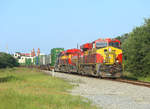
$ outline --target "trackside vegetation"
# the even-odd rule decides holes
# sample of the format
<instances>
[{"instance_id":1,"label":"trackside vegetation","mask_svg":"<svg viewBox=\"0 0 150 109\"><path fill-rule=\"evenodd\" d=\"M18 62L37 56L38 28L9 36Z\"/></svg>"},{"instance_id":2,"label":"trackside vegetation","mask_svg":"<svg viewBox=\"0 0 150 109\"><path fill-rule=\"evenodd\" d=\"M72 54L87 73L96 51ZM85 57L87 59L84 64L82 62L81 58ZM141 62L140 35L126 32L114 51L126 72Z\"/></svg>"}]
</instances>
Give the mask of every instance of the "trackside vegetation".
<instances>
[{"instance_id":1,"label":"trackside vegetation","mask_svg":"<svg viewBox=\"0 0 150 109\"><path fill-rule=\"evenodd\" d=\"M144 24L138 27L134 28L132 32L124 34L124 35L118 37L116 37L122 41L123 54L124 58L125 72L126 70L125 76L134 77L132 78L137 78L139 80L150 81L150 19L145 19L145 20Z\"/></svg>"},{"instance_id":2,"label":"trackside vegetation","mask_svg":"<svg viewBox=\"0 0 150 109\"><path fill-rule=\"evenodd\" d=\"M17 61L14 57L9 54L2 52L0 52L0 68L13 67L15 67L19 66L18 62Z\"/></svg>"},{"instance_id":3,"label":"trackside vegetation","mask_svg":"<svg viewBox=\"0 0 150 109\"><path fill-rule=\"evenodd\" d=\"M97 109L97 107L91 105L91 102L86 99L79 96L73 96L69 94L69 90L71 90L74 86L68 83L67 81L57 78L46 75L41 72L36 70L37 69L17 68L9 68L5 69L0 69L0 109Z\"/></svg>"}]
</instances>

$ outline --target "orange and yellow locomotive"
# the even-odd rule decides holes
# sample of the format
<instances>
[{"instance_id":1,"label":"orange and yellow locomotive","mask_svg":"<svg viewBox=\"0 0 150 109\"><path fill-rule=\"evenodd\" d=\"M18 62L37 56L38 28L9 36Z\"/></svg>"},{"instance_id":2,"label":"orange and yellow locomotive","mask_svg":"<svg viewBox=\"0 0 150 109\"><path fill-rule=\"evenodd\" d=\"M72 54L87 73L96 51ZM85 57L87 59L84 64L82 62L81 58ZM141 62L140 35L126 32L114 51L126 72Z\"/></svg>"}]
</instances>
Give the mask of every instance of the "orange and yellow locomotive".
<instances>
[{"instance_id":1,"label":"orange and yellow locomotive","mask_svg":"<svg viewBox=\"0 0 150 109\"><path fill-rule=\"evenodd\" d=\"M111 39L107 38L109 39L100 39L96 40L91 43L87 43L81 46L80 49L71 49L64 51L59 54L58 59L56 63L55 68L56 71L69 72L73 72L78 73L84 75L89 75L101 77L120 77L122 73L122 49L120 48L121 44L121 43L119 40L115 39Z\"/></svg>"}]
</instances>

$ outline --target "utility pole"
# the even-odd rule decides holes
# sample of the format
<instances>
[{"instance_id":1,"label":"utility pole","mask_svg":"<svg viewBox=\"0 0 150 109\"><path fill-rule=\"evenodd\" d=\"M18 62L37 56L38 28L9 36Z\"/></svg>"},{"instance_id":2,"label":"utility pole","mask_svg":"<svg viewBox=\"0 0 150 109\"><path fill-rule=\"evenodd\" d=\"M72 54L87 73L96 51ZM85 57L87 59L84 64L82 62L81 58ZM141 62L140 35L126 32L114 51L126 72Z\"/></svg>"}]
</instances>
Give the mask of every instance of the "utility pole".
<instances>
[{"instance_id":1,"label":"utility pole","mask_svg":"<svg viewBox=\"0 0 150 109\"><path fill-rule=\"evenodd\" d=\"M6 46L6 53L9 53L8 48L8 43Z\"/></svg>"},{"instance_id":2,"label":"utility pole","mask_svg":"<svg viewBox=\"0 0 150 109\"><path fill-rule=\"evenodd\" d=\"M77 44L77 50L78 48L78 42Z\"/></svg>"}]
</instances>

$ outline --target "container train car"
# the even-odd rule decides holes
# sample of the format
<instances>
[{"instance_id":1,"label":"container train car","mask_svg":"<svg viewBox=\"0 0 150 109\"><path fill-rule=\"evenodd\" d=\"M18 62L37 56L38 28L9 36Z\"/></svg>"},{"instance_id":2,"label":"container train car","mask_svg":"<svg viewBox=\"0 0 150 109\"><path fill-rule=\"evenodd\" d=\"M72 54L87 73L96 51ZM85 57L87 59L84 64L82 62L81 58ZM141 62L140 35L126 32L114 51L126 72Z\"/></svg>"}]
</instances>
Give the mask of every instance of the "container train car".
<instances>
[{"instance_id":1,"label":"container train car","mask_svg":"<svg viewBox=\"0 0 150 109\"><path fill-rule=\"evenodd\" d=\"M54 48L52 49L51 50L51 65L53 68L55 64L58 56L60 52L64 51L64 48Z\"/></svg>"},{"instance_id":2,"label":"container train car","mask_svg":"<svg viewBox=\"0 0 150 109\"><path fill-rule=\"evenodd\" d=\"M22 57L26 59L25 60L24 63L19 64L24 67L35 68L44 69L45 70L49 70L50 65L51 61L51 55L40 54L39 56L29 57Z\"/></svg>"},{"instance_id":3,"label":"container train car","mask_svg":"<svg viewBox=\"0 0 150 109\"><path fill-rule=\"evenodd\" d=\"M55 48L51 49L51 54L47 55L43 55L41 53L39 56L35 56L34 59L33 67L35 67L39 68L43 70L52 70L53 69L57 59L59 53L65 50L63 49L65 48Z\"/></svg>"},{"instance_id":4,"label":"container train car","mask_svg":"<svg viewBox=\"0 0 150 109\"><path fill-rule=\"evenodd\" d=\"M66 72L73 72L84 75L90 75L100 77L112 77L116 78L121 76L122 68L122 54L121 43L119 40L115 39L111 39L107 38L108 39L99 39L94 41L90 43L83 44L80 48L81 49L71 49L61 52L58 56L57 61L55 65L55 71Z\"/></svg>"},{"instance_id":5,"label":"container train car","mask_svg":"<svg viewBox=\"0 0 150 109\"><path fill-rule=\"evenodd\" d=\"M43 54L39 54L38 56L30 57L25 57L25 61L22 65L21 63L21 66L29 67L33 68L31 67L38 68L44 70L52 70L53 69L57 59L59 53L65 50L63 49L65 48L54 48L52 49L51 50L51 54L47 55Z\"/></svg>"}]
</instances>

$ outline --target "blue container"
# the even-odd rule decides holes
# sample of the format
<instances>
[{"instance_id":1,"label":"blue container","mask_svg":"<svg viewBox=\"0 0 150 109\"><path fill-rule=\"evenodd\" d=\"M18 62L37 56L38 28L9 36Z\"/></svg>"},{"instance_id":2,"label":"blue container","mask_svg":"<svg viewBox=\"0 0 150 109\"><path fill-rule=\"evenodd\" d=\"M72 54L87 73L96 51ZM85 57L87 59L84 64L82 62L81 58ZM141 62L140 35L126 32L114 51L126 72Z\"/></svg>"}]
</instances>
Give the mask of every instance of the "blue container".
<instances>
[{"instance_id":1,"label":"blue container","mask_svg":"<svg viewBox=\"0 0 150 109\"><path fill-rule=\"evenodd\" d=\"M37 56L36 59L36 65L39 65L39 56Z\"/></svg>"}]
</instances>

